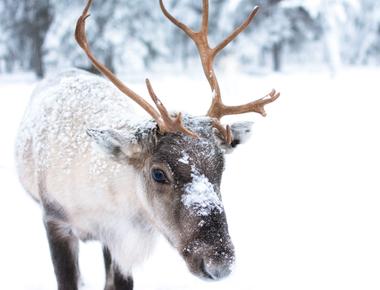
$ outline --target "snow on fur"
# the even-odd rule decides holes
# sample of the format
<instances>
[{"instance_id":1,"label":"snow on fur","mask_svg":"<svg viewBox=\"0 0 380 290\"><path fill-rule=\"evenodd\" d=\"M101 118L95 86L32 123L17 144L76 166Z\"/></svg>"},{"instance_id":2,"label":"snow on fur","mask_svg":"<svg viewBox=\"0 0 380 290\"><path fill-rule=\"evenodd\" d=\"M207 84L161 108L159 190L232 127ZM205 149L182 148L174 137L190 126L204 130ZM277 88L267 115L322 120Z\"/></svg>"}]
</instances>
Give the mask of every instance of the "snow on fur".
<instances>
[{"instance_id":1,"label":"snow on fur","mask_svg":"<svg viewBox=\"0 0 380 290\"><path fill-rule=\"evenodd\" d=\"M90 152L92 161L91 172L94 176L102 176L106 171L110 172L121 169L119 165L111 162L112 169L107 158L98 154L97 150L90 148L91 140L86 133L86 129L112 129L120 132L130 144L136 143L135 137L137 131L142 134L151 130L156 124L151 120L128 113L133 111L130 100L110 85L108 81L83 71L73 69L60 74L44 81L35 89L28 110L25 115L21 128L16 153L21 155L27 146L24 144L33 140L34 149L37 153L39 167L43 169L51 167L62 170L69 174L76 156L82 156ZM60 148L59 153L61 162L57 163L52 158L51 152L55 151L55 148ZM131 116L136 116L136 119L131 119ZM91 98L86 97L91 94Z\"/></svg>"},{"instance_id":2,"label":"snow on fur","mask_svg":"<svg viewBox=\"0 0 380 290\"><path fill-rule=\"evenodd\" d=\"M185 152L183 152L181 157L178 161L184 164L189 164L189 155Z\"/></svg>"},{"instance_id":3,"label":"snow on fur","mask_svg":"<svg viewBox=\"0 0 380 290\"><path fill-rule=\"evenodd\" d=\"M192 182L185 185L185 193L182 197L182 201L185 206L194 210L196 215L201 216L206 216L210 214L215 209L219 211L220 213L223 212L223 206L216 192L215 192L213 184L210 183L207 177L200 173L192 166Z\"/></svg>"}]
</instances>

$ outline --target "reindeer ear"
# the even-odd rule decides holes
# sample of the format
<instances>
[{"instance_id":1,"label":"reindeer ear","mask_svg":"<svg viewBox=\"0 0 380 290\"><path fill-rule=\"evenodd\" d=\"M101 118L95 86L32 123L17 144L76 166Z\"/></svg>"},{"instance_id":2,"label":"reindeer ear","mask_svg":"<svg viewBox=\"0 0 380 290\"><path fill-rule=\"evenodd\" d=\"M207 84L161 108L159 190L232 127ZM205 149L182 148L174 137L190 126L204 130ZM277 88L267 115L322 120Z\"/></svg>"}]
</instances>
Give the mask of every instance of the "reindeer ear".
<instances>
[{"instance_id":1,"label":"reindeer ear","mask_svg":"<svg viewBox=\"0 0 380 290\"><path fill-rule=\"evenodd\" d=\"M137 159L142 152L143 145L138 140L136 136L132 135L124 134L116 130L110 129L106 129L102 130L98 129L87 129L86 132L88 136L92 139L96 147L116 161L120 162L127 161L131 159Z\"/></svg>"},{"instance_id":2,"label":"reindeer ear","mask_svg":"<svg viewBox=\"0 0 380 290\"><path fill-rule=\"evenodd\" d=\"M231 125L231 129L233 137L231 144L226 144L225 140L218 134L217 133L217 137L220 141L220 146L224 149L225 149L226 153L230 153L240 144L244 143L250 138L251 134L251 128L253 124L253 122L236 122Z\"/></svg>"}]
</instances>

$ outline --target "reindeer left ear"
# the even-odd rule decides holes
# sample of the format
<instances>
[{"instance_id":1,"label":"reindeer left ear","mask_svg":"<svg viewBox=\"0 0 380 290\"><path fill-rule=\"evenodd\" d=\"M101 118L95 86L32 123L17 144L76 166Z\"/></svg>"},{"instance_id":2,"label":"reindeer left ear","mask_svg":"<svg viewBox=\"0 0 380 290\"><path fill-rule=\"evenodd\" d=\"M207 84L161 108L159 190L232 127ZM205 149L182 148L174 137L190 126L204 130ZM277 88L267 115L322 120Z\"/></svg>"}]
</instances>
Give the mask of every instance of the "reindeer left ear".
<instances>
[{"instance_id":1,"label":"reindeer left ear","mask_svg":"<svg viewBox=\"0 0 380 290\"><path fill-rule=\"evenodd\" d=\"M86 132L89 137L91 137L97 147L103 152L111 158L116 161L120 162L134 160L138 159L141 154L143 150L143 145L137 137L133 135L123 134L116 130L110 129L106 129L102 130L98 129L87 129Z\"/></svg>"},{"instance_id":2,"label":"reindeer left ear","mask_svg":"<svg viewBox=\"0 0 380 290\"><path fill-rule=\"evenodd\" d=\"M240 144L244 143L250 138L251 134L251 128L253 124L253 122L236 122L231 125L231 129L233 137L231 144L226 144L225 140L224 139L217 130L216 135L217 137L220 142L220 146L224 149L225 149L227 154L231 152Z\"/></svg>"}]
</instances>

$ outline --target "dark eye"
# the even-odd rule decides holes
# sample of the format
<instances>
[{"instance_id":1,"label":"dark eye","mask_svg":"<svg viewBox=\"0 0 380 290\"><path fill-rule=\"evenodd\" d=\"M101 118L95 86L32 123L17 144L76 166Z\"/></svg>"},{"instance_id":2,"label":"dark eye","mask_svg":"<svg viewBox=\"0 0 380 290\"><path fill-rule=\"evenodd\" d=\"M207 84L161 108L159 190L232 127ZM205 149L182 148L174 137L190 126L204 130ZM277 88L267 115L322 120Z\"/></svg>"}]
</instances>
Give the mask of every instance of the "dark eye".
<instances>
[{"instance_id":1,"label":"dark eye","mask_svg":"<svg viewBox=\"0 0 380 290\"><path fill-rule=\"evenodd\" d=\"M152 169L151 173L152 177L156 182L161 183L167 183L167 178L165 174L162 170L158 169Z\"/></svg>"}]
</instances>

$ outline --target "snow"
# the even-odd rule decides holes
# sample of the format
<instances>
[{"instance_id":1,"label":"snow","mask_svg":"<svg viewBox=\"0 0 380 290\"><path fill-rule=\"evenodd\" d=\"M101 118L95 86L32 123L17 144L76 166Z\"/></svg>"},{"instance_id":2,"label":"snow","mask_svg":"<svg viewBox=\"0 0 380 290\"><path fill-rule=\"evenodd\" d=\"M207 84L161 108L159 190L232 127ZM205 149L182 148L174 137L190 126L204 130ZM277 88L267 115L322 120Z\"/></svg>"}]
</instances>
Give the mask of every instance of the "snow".
<instances>
[{"instance_id":1,"label":"snow","mask_svg":"<svg viewBox=\"0 0 380 290\"><path fill-rule=\"evenodd\" d=\"M229 118L225 120L255 120L251 139L226 156L226 168L221 186L224 208L227 214L230 233L236 249L236 266L231 276L221 282L209 283L192 276L176 251L164 239L160 240L152 257L134 272L135 289L156 290L215 290L290 289L294 290L315 289L380 289L380 185L379 181L380 163L379 108L380 102L378 90L379 68L344 68L332 79L327 71L309 70L264 76L220 75L223 98L227 104L235 104L263 97L273 86L283 94L276 102L267 106L268 117L264 118L252 114ZM1 230L0 265L2 288L16 290L51 290L56 286L39 207L23 191L17 179L13 159L14 138L29 96L35 84L29 77L0 77L0 224ZM163 101L168 107L195 114L205 113L211 101L207 80L184 76L152 75ZM81 244L80 263L85 290L103 289L104 273L100 247L96 242ZM141 83L133 85L137 91L147 96L141 76Z\"/></svg>"},{"instance_id":2,"label":"snow","mask_svg":"<svg viewBox=\"0 0 380 290\"><path fill-rule=\"evenodd\" d=\"M178 161L184 164L189 164L189 158L190 158L188 154L186 152L182 152L182 156L181 157Z\"/></svg>"},{"instance_id":3,"label":"snow","mask_svg":"<svg viewBox=\"0 0 380 290\"><path fill-rule=\"evenodd\" d=\"M217 194L214 189L213 185L209 182L208 178L201 174L192 166L191 176L193 181L185 185L185 193L181 199L186 208L190 209L198 216L206 216L211 214L213 210L216 210L223 213L223 207L221 202Z\"/></svg>"}]
</instances>

